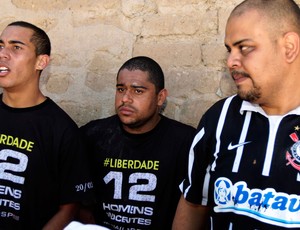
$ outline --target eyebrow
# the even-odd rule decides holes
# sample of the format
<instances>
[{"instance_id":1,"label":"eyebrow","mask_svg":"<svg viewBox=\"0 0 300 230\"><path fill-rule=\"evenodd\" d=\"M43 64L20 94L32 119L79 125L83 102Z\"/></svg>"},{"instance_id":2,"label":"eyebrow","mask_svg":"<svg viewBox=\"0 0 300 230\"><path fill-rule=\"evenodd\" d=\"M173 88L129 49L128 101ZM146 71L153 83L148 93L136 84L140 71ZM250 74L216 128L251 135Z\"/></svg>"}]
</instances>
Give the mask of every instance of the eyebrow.
<instances>
[{"instance_id":1,"label":"eyebrow","mask_svg":"<svg viewBox=\"0 0 300 230\"><path fill-rule=\"evenodd\" d=\"M140 86L132 85L130 87L137 89L137 88L148 89L148 88L144 86ZM124 86L124 84L116 84L116 87Z\"/></svg>"},{"instance_id":2,"label":"eyebrow","mask_svg":"<svg viewBox=\"0 0 300 230\"><path fill-rule=\"evenodd\" d=\"M25 43L18 40L12 40L7 43L12 44L20 44L26 46L27 46ZM4 43L2 39L0 39L0 43Z\"/></svg>"},{"instance_id":3,"label":"eyebrow","mask_svg":"<svg viewBox=\"0 0 300 230\"><path fill-rule=\"evenodd\" d=\"M238 41L237 41L233 43L233 47L237 46L244 42L248 41L252 41L249 39L243 39ZM225 45L228 49L230 46L229 45L225 43Z\"/></svg>"}]
</instances>

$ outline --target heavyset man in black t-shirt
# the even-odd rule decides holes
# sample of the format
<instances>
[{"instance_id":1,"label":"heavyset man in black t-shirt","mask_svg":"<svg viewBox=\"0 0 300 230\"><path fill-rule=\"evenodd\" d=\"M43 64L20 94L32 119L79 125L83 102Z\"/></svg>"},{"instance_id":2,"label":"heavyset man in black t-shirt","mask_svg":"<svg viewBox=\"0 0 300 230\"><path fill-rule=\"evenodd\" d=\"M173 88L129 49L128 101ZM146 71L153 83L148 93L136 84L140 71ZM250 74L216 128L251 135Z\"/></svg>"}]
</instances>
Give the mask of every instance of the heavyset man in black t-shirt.
<instances>
[{"instance_id":1,"label":"heavyset man in black t-shirt","mask_svg":"<svg viewBox=\"0 0 300 230\"><path fill-rule=\"evenodd\" d=\"M300 89L299 85L300 75L300 9L293 0L246 0L236 7L231 14L227 22L225 40L225 45L228 51L227 65L234 81L237 86L238 94L222 100L218 102L209 109L202 118L197 130L190 152L188 176L181 185L183 195L179 203L173 226L174 230L206 229L207 221L211 230L241 230L300 229Z\"/></svg>"},{"instance_id":2,"label":"heavyset man in black t-shirt","mask_svg":"<svg viewBox=\"0 0 300 230\"><path fill-rule=\"evenodd\" d=\"M164 87L164 75L160 66L152 58L140 56L130 59L123 64L118 72L117 77L115 100L116 115L103 119L92 121L81 128L86 142L92 165L97 202L94 213L97 224L105 226L111 229L141 229L164 230L171 229L172 222L180 195L179 184L183 180L187 164L188 152L195 130L194 128L163 116L160 112L166 101L167 91Z\"/></svg>"},{"instance_id":3,"label":"heavyset man in black t-shirt","mask_svg":"<svg viewBox=\"0 0 300 230\"><path fill-rule=\"evenodd\" d=\"M53 229L62 230L74 217L81 201L88 201L89 193L93 185L87 174L87 161L82 157L84 156L78 128L71 118L50 99L43 95L39 87L39 81L42 70L47 67L50 57L51 44L49 38L43 30L27 22L19 21L9 24L0 35L0 85L3 89L3 94L0 95L0 219L0 229L10 230L42 230Z\"/></svg>"}]
</instances>

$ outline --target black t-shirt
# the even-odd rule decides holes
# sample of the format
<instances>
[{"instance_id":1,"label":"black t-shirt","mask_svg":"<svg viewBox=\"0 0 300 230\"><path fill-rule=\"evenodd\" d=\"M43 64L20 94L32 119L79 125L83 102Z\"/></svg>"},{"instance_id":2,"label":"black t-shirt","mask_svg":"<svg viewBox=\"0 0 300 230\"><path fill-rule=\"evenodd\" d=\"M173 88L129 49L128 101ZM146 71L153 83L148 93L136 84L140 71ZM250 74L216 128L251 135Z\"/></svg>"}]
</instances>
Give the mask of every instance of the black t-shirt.
<instances>
[{"instance_id":1,"label":"black t-shirt","mask_svg":"<svg viewBox=\"0 0 300 230\"><path fill-rule=\"evenodd\" d=\"M82 201L88 199L92 184L87 171L87 162L84 158L83 151L78 128L68 115L55 104L49 97L46 101L39 105L28 108L13 108L6 106L0 99L0 115L1 119L0 124L0 229L23 229L40 230L55 214L58 211L59 205Z\"/></svg>"},{"instance_id":2,"label":"black t-shirt","mask_svg":"<svg viewBox=\"0 0 300 230\"><path fill-rule=\"evenodd\" d=\"M107 118L93 121L82 127L81 129L85 137L91 161L93 166L94 183L96 188L96 195L98 200L95 213L98 224L106 226L112 229L151 229L155 230L164 229L170 229L180 195L179 185L183 178L187 165L188 152L195 129L191 127L165 117L161 115L161 120L155 128L149 132L136 135L125 132L122 128L117 115Z\"/></svg>"},{"instance_id":3,"label":"black t-shirt","mask_svg":"<svg viewBox=\"0 0 300 230\"><path fill-rule=\"evenodd\" d=\"M211 229L216 230L232 229L259 230L282 229L287 228L300 229L300 144L299 140L300 134L300 107L283 116L267 116L260 106L242 100L237 96L233 96L218 102L205 113L201 120L191 149L190 158L189 175L182 184L183 192L187 200L193 203L211 206Z\"/></svg>"}]
</instances>

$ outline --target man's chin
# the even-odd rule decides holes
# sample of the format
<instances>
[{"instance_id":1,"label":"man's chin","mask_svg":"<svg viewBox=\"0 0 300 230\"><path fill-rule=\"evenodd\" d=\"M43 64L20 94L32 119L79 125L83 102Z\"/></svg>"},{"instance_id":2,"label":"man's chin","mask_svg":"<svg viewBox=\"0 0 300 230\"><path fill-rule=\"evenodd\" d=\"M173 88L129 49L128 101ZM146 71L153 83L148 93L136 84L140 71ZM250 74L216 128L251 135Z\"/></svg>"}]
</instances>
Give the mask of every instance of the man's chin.
<instances>
[{"instance_id":1,"label":"man's chin","mask_svg":"<svg viewBox=\"0 0 300 230\"><path fill-rule=\"evenodd\" d=\"M250 93L252 92L240 92L239 90L238 94L241 99L252 103L256 103L259 100L260 96L261 95Z\"/></svg>"},{"instance_id":2,"label":"man's chin","mask_svg":"<svg viewBox=\"0 0 300 230\"><path fill-rule=\"evenodd\" d=\"M135 127L137 122L135 120L131 118L125 117L120 117L120 120L123 126L129 127L132 128L130 127Z\"/></svg>"}]
</instances>

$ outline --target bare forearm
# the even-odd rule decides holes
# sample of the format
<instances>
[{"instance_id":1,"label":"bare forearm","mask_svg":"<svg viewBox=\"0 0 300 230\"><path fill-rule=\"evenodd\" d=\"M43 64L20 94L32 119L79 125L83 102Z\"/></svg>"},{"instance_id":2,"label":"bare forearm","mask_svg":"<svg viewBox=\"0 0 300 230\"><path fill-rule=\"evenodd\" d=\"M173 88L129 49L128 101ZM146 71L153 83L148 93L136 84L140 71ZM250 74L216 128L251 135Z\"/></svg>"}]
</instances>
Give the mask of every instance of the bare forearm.
<instances>
[{"instance_id":1,"label":"bare forearm","mask_svg":"<svg viewBox=\"0 0 300 230\"><path fill-rule=\"evenodd\" d=\"M77 216L76 219L77 220L82 223L85 224L94 224L96 223L93 215L92 209L88 207L85 207L81 206Z\"/></svg>"},{"instance_id":2,"label":"bare forearm","mask_svg":"<svg viewBox=\"0 0 300 230\"><path fill-rule=\"evenodd\" d=\"M185 200L183 196L182 196L179 202L174 220L172 230L205 230L207 226L208 220L208 208L204 206L198 205L193 204Z\"/></svg>"}]
</instances>

